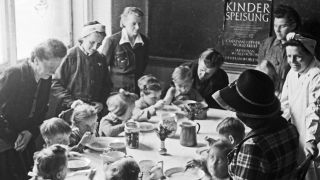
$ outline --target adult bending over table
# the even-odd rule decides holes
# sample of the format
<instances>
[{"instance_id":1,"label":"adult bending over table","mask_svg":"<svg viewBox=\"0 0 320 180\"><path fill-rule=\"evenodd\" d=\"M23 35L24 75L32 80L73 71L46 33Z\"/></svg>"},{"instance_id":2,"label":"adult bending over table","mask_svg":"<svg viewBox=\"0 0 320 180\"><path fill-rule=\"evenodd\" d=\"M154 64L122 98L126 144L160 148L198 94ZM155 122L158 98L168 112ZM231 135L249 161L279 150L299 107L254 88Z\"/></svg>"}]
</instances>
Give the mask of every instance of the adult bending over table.
<instances>
[{"instance_id":1,"label":"adult bending over table","mask_svg":"<svg viewBox=\"0 0 320 180\"><path fill-rule=\"evenodd\" d=\"M59 99L59 104L56 111L57 115L62 110L69 109L74 102L79 99L94 106L99 113L103 110L106 110L105 102L109 94L112 84L109 75L108 69L103 56L97 51L103 40L106 35L105 30L105 26L96 21L86 23L82 29L79 40L79 44L69 50L67 55L57 70L53 80L53 84L52 89L53 95ZM99 115L104 115L103 113Z\"/></svg>"},{"instance_id":2,"label":"adult bending over table","mask_svg":"<svg viewBox=\"0 0 320 180\"><path fill-rule=\"evenodd\" d=\"M240 75L238 80L227 87L213 94L213 98L224 108L236 112L237 117L246 125L253 130L228 154L229 162L228 171L232 179L252 180L255 179L263 180L290 179L291 174L295 169L297 165L297 160L299 140L299 135L295 126L289 123L281 116L280 105L278 98L274 94L275 90L273 82L265 73L255 70L246 70Z\"/></svg>"},{"instance_id":3,"label":"adult bending over table","mask_svg":"<svg viewBox=\"0 0 320 180\"><path fill-rule=\"evenodd\" d=\"M120 26L122 29L121 31L107 38L103 45L101 53L105 55L107 63L110 68L110 74L113 85L113 91L118 92L120 88L132 92L139 94L139 89L137 85L137 81L143 74L147 65L148 59L148 39L144 35L140 33L141 24L143 13L139 8L135 7L126 7L121 15Z\"/></svg>"},{"instance_id":4,"label":"adult bending over table","mask_svg":"<svg viewBox=\"0 0 320 180\"><path fill-rule=\"evenodd\" d=\"M61 41L53 39L49 39L36 46L31 55L31 58L17 65L10 67L1 74L0 81L0 111L1 115L0 122L0 180L21 180L28 179L27 174L33 163L33 155L35 151L35 140L39 134L39 125L44 121L46 112L48 108L48 103L51 84L51 77L60 63L62 58L66 55L67 50L65 46Z\"/></svg>"}]
</instances>

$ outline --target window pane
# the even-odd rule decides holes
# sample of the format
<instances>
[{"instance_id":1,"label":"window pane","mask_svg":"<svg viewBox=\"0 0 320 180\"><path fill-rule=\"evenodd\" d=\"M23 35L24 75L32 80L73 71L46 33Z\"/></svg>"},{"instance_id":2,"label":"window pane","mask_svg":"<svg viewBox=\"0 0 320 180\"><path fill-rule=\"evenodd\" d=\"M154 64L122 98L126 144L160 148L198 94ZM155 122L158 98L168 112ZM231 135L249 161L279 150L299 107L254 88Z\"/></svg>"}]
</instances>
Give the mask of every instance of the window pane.
<instances>
[{"instance_id":1,"label":"window pane","mask_svg":"<svg viewBox=\"0 0 320 180\"><path fill-rule=\"evenodd\" d=\"M5 15L4 12L5 10L4 3L0 3L0 65L5 63L6 61L5 56L5 52L4 45L5 41L4 39L5 35L4 32L5 34L4 15Z\"/></svg>"},{"instance_id":2,"label":"window pane","mask_svg":"<svg viewBox=\"0 0 320 180\"><path fill-rule=\"evenodd\" d=\"M17 54L18 60L28 58L34 46L46 39L51 38L56 38L63 41L66 45L69 41L69 18L68 1L64 0L15 0L16 25L17 45Z\"/></svg>"}]
</instances>

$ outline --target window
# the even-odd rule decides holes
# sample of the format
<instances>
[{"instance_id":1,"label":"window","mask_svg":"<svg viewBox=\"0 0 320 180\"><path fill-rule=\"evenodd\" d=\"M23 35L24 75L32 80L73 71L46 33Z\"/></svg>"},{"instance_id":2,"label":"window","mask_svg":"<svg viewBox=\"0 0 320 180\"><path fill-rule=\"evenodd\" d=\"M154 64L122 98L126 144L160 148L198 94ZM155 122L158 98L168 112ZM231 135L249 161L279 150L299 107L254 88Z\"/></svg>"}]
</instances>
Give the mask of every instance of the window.
<instances>
[{"instance_id":1,"label":"window","mask_svg":"<svg viewBox=\"0 0 320 180\"><path fill-rule=\"evenodd\" d=\"M0 65L2 65L7 62L7 59L5 53L6 53L5 50L5 30L6 32L5 26L6 28L5 24L5 20L6 12L4 11L3 10L5 6L5 1L1 1L0 4L0 9L1 7L0 14Z\"/></svg>"},{"instance_id":2,"label":"window","mask_svg":"<svg viewBox=\"0 0 320 180\"><path fill-rule=\"evenodd\" d=\"M70 31L69 28L70 24L69 13L69 1L65 0L15 0L15 12L16 28L17 50L17 59L19 60L24 59L29 57L32 50L34 46L48 38L56 38L63 41L67 46L69 42Z\"/></svg>"}]
</instances>

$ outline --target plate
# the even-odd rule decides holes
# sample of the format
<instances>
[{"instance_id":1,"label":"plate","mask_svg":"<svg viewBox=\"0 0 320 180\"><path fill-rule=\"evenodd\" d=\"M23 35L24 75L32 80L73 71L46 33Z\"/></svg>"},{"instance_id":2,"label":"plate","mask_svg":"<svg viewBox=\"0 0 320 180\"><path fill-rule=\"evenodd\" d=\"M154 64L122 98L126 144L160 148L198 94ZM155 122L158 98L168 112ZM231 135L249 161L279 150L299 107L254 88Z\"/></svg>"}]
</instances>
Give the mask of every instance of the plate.
<instances>
[{"instance_id":1,"label":"plate","mask_svg":"<svg viewBox=\"0 0 320 180\"><path fill-rule=\"evenodd\" d=\"M146 132L154 130L154 125L150 123L146 122L140 122L139 125L141 133L142 132Z\"/></svg>"},{"instance_id":2,"label":"plate","mask_svg":"<svg viewBox=\"0 0 320 180\"><path fill-rule=\"evenodd\" d=\"M75 171L76 170L80 170L85 169L91 167L89 166L91 161L87 158L83 157L74 157L69 159L68 160L68 169Z\"/></svg>"},{"instance_id":3,"label":"plate","mask_svg":"<svg viewBox=\"0 0 320 180\"><path fill-rule=\"evenodd\" d=\"M109 143L113 141L107 137L97 137L95 138L91 141L91 142L86 145L89 148L96 151L104 151L104 149L108 148Z\"/></svg>"},{"instance_id":4,"label":"plate","mask_svg":"<svg viewBox=\"0 0 320 180\"><path fill-rule=\"evenodd\" d=\"M169 180L187 180L185 179L192 180L198 180L204 177L205 175L205 174L201 169L197 168L188 169L186 172L184 167L173 167L175 168L171 168L165 171L165 176L169 178Z\"/></svg>"}]
</instances>

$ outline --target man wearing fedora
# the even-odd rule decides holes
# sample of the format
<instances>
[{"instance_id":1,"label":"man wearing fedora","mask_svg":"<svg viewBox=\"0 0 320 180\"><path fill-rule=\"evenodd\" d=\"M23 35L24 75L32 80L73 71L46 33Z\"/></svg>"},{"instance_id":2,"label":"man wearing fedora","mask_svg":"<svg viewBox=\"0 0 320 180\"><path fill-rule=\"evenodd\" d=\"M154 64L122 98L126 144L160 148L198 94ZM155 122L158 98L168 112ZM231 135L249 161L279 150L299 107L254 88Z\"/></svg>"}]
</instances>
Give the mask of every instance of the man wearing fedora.
<instances>
[{"instance_id":1,"label":"man wearing fedora","mask_svg":"<svg viewBox=\"0 0 320 180\"><path fill-rule=\"evenodd\" d=\"M221 90L216 92L212 96L221 107L236 112L237 117L246 125L251 128L251 132L235 147L233 151L228 154L228 158L229 162L228 169L230 175L233 180L241 179L242 180L263 180L290 179L292 173L297 165L297 160L299 139L299 135L295 126L286 121L281 115L280 103L275 94L275 90L273 82L266 73L251 69L245 71L240 75L238 80Z\"/></svg>"},{"instance_id":2,"label":"man wearing fedora","mask_svg":"<svg viewBox=\"0 0 320 180\"><path fill-rule=\"evenodd\" d=\"M320 63L315 57L315 51L316 41L312 39L304 37L298 34L292 33L287 34L287 41L284 45L286 50L287 60L291 68L284 84L281 99L281 103L283 111L283 115L287 120L291 119L291 121L297 128L300 135L299 140L299 151L298 162L301 163L306 157L309 154L315 158L318 153L317 144L320 139L319 113L317 113L317 107L315 107L316 101L320 94ZM316 167L320 165L316 162L312 162L305 179L312 180L320 179L320 168Z\"/></svg>"}]
</instances>

